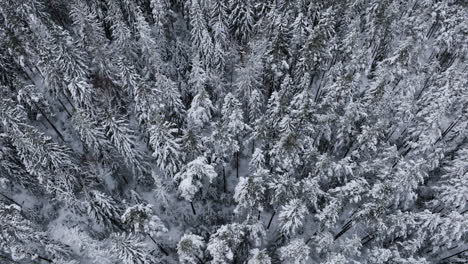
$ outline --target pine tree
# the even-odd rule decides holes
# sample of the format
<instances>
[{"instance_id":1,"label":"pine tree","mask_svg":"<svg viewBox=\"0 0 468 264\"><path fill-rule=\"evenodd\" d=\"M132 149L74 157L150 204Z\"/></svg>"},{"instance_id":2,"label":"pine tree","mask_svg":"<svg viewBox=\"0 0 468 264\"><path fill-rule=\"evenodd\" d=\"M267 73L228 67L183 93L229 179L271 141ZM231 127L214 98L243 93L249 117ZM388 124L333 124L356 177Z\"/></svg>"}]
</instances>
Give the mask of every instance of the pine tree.
<instances>
[{"instance_id":1,"label":"pine tree","mask_svg":"<svg viewBox=\"0 0 468 264\"><path fill-rule=\"evenodd\" d=\"M240 98L242 102L248 102L247 107L250 120L252 121L259 117L254 113L260 110L264 105L260 102L264 101L261 90L260 91L262 74L264 70L263 60L266 44L261 41L253 41L250 46L251 52L247 55L248 57L241 67L236 69L236 73L239 77L237 79L235 84Z\"/></svg>"},{"instance_id":2,"label":"pine tree","mask_svg":"<svg viewBox=\"0 0 468 264\"><path fill-rule=\"evenodd\" d=\"M268 77L270 88L269 95L274 91L278 90L283 76L290 71L289 59L291 55L288 48L291 36L290 35L290 26L287 22L288 18L286 13L284 16L278 5L273 5L272 9L268 12L266 19L262 22L266 24L262 26L268 31L267 44L267 48L265 52Z\"/></svg>"},{"instance_id":3,"label":"pine tree","mask_svg":"<svg viewBox=\"0 0 468 264\"><path fill-rule=\"evenodd\" d=\"M304 240L300 239L296 239L292 241L287 245L279 249L280 255L281 260L285 263L298 264L303 264L307 262L309 258L309 256L310 248L305 244Z\"/></svg>"},{"instance_id":4,"label":"pine tree","mask_svg":"<svg viewBox=\"0 0 468 264\"><path fill-rule=\"evenodd\" d=\"M80 1L76 1L78 2L72 4L70 17L72 18L73 22L74 30L77 37L80 38L79 45L83 48L87 49L89 52L94 54L95 49L98 49L99 46L106 44L105 33L103 28L98 19L97 15L95 11L90 9L88 5Z\"/></svg>"},{"instance_id":5,"label":"pine tree","mask_svg":"<svg viewBox=\"0 0 468 264\"><path fill-rule=\"evenodd\" d=\"M213 259L213 263L231 263L236 260L247 261L249 246L260 246L261 243L266 235L265 231L261 223L251 225L234 223L232 224L224 225L217 229L216 232L211 235L207 246L207 250Z\"/></svg>"},{"instance_id":6,"label":"pine tree","mask_svg":"<svg viewBox=\"0 0 468 264\"><path fill-rule=\"evenodd\" d=\"M136 139L133 130L129 126L128 122L124 118L120 118L115 116L111 113L106 113L103 122L104 128L105 126L106 135L110 140L117 150L122 156L124 158L125 164L135 171L139 171L143 170L143 163L142 159L141 154L136 148Z\"/></svg>"},{"instance_id":7,"label":"pine tree","mask_svg":"<svg viewBox=\"0 0 468 264\"><path fill-rule=\"evenodd\" d=\"M151 35L151 28L141 10L139 7L136 7L134 13L136 21L135 22L136 28L138 32L139 36L138 44L139 44L141 55L140 53L140 58L144 61L146 65L153 67L160 67L161 59L160 61L159 53L156 52L155 45L155 41Z\"/></svg>"},{"instance_id":8,"label":"pine tree","mask_svg":"<svg viewBox=\"0 0 468 264\"><path fill-rule=\"evenodd\" d=\"M186 200L192 203L197 193L198 193L203 186L207 184L212 182L217 176L217 174L213 167L207 163L206 157L201 156L188 163L180 172L176 174L174 179L178 182L178 188L181 196ZM192 204L192 209L195 214L194 208Z\"/></svg>"},{"instance_id":9,"label":"pine tree","mask_svg":"<svg viewBox=\"0 0 468 264\"><path fill-rule=\"evenodd\" d=\"M50 240L45 233L38 230L36 225L25 217L24 213L19 205L13 204L8 205L0 201L0 216L2 232L0 235L0 250L10 256L14 262L25 261L33 261L36 259L40 259L52 262L51 258L57 261L64 261L69 258L71 252L65 249L63 245L58 244L54 241Z\"/></svg>"},{"instance_id":10,"label":"pine tree","mask_svg":"<svg viewBox=\"0 0 468 264\"><path fill-rule=\"evenodd\" d=\"M282 232L289 235L295 233L299 228L303 226L303 220L307 211L307 207L303 203L303 202L298 199L293 199L283 206L279 214L279 219L281 227Z\"/></svg>"},{"instance_id":11,"label":"pine tree","mask_svg":"<svg viewBox=\"0 0 468 264\"><path fill-rule=\"evenodd\" d=\"M115 256L126 264L142 264L149 260L148 259L149 252L144 243L141 242L138 238L131 235L119 234L112 237L111 253L115 255Z\"/></svg>"},{"instance_id":12,"label":"pine tree","mask_svg":"<svg viewBox=\"0 0 468 264\"><path fill-rule=\"evenodd\" d=\"M232 263L235 257L235 253L237 249L245 238L247 234L244 226L240 224L232 224L228 225L222 226L210 237L210 240L207 246L207 250L213 259L213 263L219 264L223 264Z\"/></svg>"},{"instance_id":13,"label":"pine tree","mask_svg":"<svg viewBox=\"0 0 468 264\"><path fill-rule=\"evenodd\" d=\"M256 173L260 173L266 170L266 163L265 156L262 149L258 148L256 148L252 155L251 159L249 163L249 171L254 174Z\"/></svg>"},{"instance_id":14,"label":"pine tree","mask_svg":"<svg viewBox=\"0 0 468 264\"><path fill-rule=\"evenodd\" d=\"M228 24L228 16L226 12L226 8L225 4L221 1L209 1L210 9L210 16L209 23L211 28L213 32L213 43L214 43L211 61L212 67L217 70L222 72L226 65L227 56L229 52L229 32L227 22Z\"/></svg>"},{"instance_id":15,"label":"pine tree","mask_svg":"<svg viewBox=\"0 0 468 264\"><path fill-rule=\"evenodd\" d=\"M243 177L239 178L239 181L235 189L234 199L238 204L236 207L235 211L239 212L242 210L247 210L248 214L255 213L255 210L259 211L263 211L263 204L265 199L265 195L266 187L263 179L260 177L251 176L246 178Z\"/></svg>"},{"instance_id":16,"label":"pine tree","mask_svg":"<svg viewBox=\"0 0 468 264\"><path fill-rule=\"evenodd\" d=\"M464 147L457 151L457 156L453 161L450 166L446 167L446 174L443 175L444 181L440 186L436 186L433 188L441 193L438 196L440 200L437 202L442 204L446 209L451 208L456 211L465 209L468 201L466 191L468 178L467 177L467 166L465 157L468 153L466 148Z\"/></svg>"},{"instance_id":17,"label":"pine tree","mask_svg":"<svg viewBox=\"0 0 468 264\"><path fill-rule=\"evenodd\" d=\"M107 140L104 129L99 124L96 120L93 120L92 116L91 116L83 110L76 110L72 117L72 121L80 136L82 141L86 146L89 149L95 154L99 154L105 149L110 147L110 142Z\"/></svg>"},{"instance_id":18,"label":"pine tree","mask_svg":"<svg viewBox=\"0 0 468 264\"><path fill-rule=\"evenodd\" d=\"M129 225L132 231L136 233L143 233L147 234L151 236L156 236L163 232L167 232L167 229L164 225L159 217L153 214L153 210L151 205L143 204L139 204L127 208L121 217L122 223Z\"/></svg>"},{"instance_id":19,"label":"pine tree","mask_svg":"<svg viewBox=\"0 0 468 264\"><path fill-rule=\"evenodd\" d=\"M229 19L230 23L230 27L232 34L237 40L241 44L245 44L249 41L251 33L252 33L254 24L254 16L253 9L251 1L246 1L234 0L230 2L230 7L231 11Z\"/></svg>"},{"instance_id":20,"label":"pine tree","mask_svg":"<svg viewBox=\"0 0 468 264\"><path fill-rule=\"evenodd\" d=\"M197 92L191 103L190 107L187 112L187 116L189 124L189 127L196 130L200 130L204 128L211 119L212 115L213 108L214 108L211 100L208 93L203 86L203 79L197 79L202 76L197 76L196 82Z\"/></svg>"},{"instance_id":21,"label":"pine tree","mask_svg":"<svg viewBox=\"0 0 468 264\"><path fill-rule=\"evenodd\" d=\"M113 41L110 45L117 54L121 54L128 59L132 58L133 59L137 57L136 51L137 47L136 42L132 38L132 33L124 18L124 14L116 2L110 1L106 1L108 9L107 15L105 18L106 23L110 24L111 37Z\"/></svg>"},{"instance_id":22,"label":"pine tree","mask_svg":"<svg viewBox=\"0 0 468 264\"><path fill-rule=\"evenodd\" d=\"M180 240L177 246L177 252L179 256L179 261L182 263L191 264L195 264L203 261L203 255L205 244L202 237L192 234L185 234Z\"/></svg>"},{"instance_id":23,"label":"pine tree","mask_svg":"<svg viewBox=\"0 0 468 264\"><path fill-rule=\"evenodd\" d=\"M182 165L184 156L181 152L182 150L182 144L180 138L178 138L176 134L178 131L171 123L165 122L166 123L156 125L152 125L149 130L150 132L150 137L149 142L153 149L154 149L153 156L156 159L157 165L167 176L174 176L178 172Z\"/></svg>"},{"instance_id":24,"label":"pine tree","mask_svg":"<svg viewBox=\"0 0 468 264\"><path fill-rule=\"evenodd\" d=\"M155 25L158 30L158 34L159 38L164 36L163 31L165 26L167 22L167 13L166 13L168 9L167 2L163 0L151 0L150 2L153 20ZM160 43L163 44L167 45L168 44L164 42Z\"/></svg>"},{"instance_id":25,"label":"pine tree","mask_svg":"<svg viewBox=\"0 0 468 264\"><path fill-rule=\"evenodd\" d=\"M235 160L236 174L239 178L239 158L243 143L242 141L251 129L244 121L244 116L242 111L240 102L230 93L225 97L223 106L221 112L222 117L220 126L221 131L217 132L222 135L223 139L230 143L226 152L228 156L223 158L229 159L229 155L235 155Z\"/></svg>"},{"instance_id":26,"label":"pine tree","mask_svg":"<svg viewBox=\"0 0 468 264\"><path fill-rule=\"evenodd\" d=\"M71 192L77 179L73 177L73 174L69 174L65 177L69 170L74 170L74 163L69 149L52 141L51 137L45 135L33 127L26 123L26 114L23 108L19 105L14 105L14 101L5 98L0 105L2 108L1 122L2 120L2 129L12 141L12 145L15 147L19 157L27 172L37 178L39 182L44 184L44 188L50 192L58 191L67 192ZM53 185L52 178L53 172L62 172L64 177L58 177ZM60 182L65 189L57 189Z\"/></svg>"},{"instance_id":27,"label":"pine tree","mask_svg":"<svg viewBox=\"0 0 468 264\"><path fill-rule=\"evenodd\" d=\"M191 19L190 23L192 27L191 31L192 41L192 48L195 53L198 53L202 64L206 68L212 58L213 48L213 42L210 35L208 31L206 19L203 15L203 11L200 5L199 0L192 0L190 8L190 15Z\"/></svg>"},{"instance_id":28,"label":"pine tree","mask_svg":"<svg viewBox=\"0 0 468 264\"><path fill-rule=\"evenodd\" d=\"M120 213L121 209L115 200L103 193L94 189L93 191L89 192L87 200L84 204L87 213L95 219L99 223L103 223L108 226L113 226L120 227L120 223L116 220L120 218Z\"/></svg>"},{"instance_id":29,"label":"pine tree","mask_svg":"<svg viewBox=\"0 0 468 264\"><path fill-rule=\"evenodd\" d=\"M66 87L65 96L71 96L75 104L80 104L84 106L88 105L93 94L89 78L88 57L85 52L78 48L75 41L66 31L59 27L52 28L52 30L48 30L39 19L36 18L31 21L34 29L43 40L39 53L41 60L40 66L45 78L44 82L54 93L61 94L62 86Z\"/></svg>"}]
</instances>

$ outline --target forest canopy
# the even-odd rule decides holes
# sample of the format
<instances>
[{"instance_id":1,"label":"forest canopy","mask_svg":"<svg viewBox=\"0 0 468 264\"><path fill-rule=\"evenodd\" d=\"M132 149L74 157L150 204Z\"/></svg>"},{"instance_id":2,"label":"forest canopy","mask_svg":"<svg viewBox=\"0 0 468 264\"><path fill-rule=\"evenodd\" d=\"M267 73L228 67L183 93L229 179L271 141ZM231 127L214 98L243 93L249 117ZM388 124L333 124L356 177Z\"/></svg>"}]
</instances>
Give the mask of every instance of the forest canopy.
<instances>
[{"instance_id":1,"label":"forest canopy","mask_svg":"<svg viewBox=\"0 0 468 264\"><path fill-rule=\"evenodd\" d=\"M468 1L461 0L39 0L0 0L0 264L143 264L147 263L218 264L435 264L468 263Z\"/></svg>"}]
</instances>

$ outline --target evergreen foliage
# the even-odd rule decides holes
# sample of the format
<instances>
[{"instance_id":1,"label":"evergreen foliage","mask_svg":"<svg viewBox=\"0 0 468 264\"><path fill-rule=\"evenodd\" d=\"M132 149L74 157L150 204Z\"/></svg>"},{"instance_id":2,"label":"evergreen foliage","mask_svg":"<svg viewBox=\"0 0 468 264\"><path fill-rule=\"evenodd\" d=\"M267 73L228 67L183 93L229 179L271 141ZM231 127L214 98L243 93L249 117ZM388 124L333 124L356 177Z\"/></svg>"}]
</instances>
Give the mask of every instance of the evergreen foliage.
<instances>
[{"instance_id":1,"label":"evergreen foliage","mask_svg":"<svg viewBox=\"0 0 468 264\"><path fill-rule=\"evenodd\" d=\"M165 263L258 264L337 264L360 263L440 264L468 262L468 68L468 3L462 0L326 0L185 0L0 0L0 263L127 264Z\"/></svg>"}]
</instances>

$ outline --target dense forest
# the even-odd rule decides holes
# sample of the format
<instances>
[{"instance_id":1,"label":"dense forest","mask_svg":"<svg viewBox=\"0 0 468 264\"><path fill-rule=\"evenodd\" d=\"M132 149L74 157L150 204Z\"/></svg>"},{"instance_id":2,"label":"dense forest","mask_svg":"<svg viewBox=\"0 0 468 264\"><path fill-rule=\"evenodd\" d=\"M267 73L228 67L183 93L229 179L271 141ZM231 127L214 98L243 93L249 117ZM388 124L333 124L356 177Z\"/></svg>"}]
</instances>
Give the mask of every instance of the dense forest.
<instances>
[{"instance_id":1,"label":"dense forest","mask_svg":"<svg viewBox=\"0 0 468 264\"><path fill-rule=\"evenodd\" d=\"M15 0L0 0L0 264L174 264L433 264L468 263L468 1L464 0Z\"/></svg>"}]
</instances>

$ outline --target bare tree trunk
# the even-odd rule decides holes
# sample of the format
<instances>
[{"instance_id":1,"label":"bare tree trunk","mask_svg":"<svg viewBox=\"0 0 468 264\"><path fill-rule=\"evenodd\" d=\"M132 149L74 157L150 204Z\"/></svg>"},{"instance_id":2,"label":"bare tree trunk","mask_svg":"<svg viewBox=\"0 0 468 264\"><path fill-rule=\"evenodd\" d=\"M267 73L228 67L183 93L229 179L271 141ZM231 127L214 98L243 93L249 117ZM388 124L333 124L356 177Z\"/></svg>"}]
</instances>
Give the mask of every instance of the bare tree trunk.
<instances>
[{"instance_id":1,"label":"bare tree trunk","mask_svg":"<svg viewBox=\"0 0 468 264\"><path fill-rule=\"evenodd\" d=\"M227 191L226 178L225 171L225 167L223 164L223 190L225 194Z\"/></svg>"},{"instance_id":2,"label":"bare tree trunk","mask_svg":"<svg viewBox=\"0 0 468 264\"><path fill-rule=\"evenodd\" d=\"M444 261L448 259L461 254L468 251L468 248L464 250L457 253L451 255L440 260L440 261Z\"/></svg>"},{"instance_id":3,"label":"bare tree trunk","mask_svg":"<svg viewBox=\"0 0 468 264\"><path fill-rule=\"evenodd\" d=\"M202 264L206 263L197 255L195 255L195 256L200 263Z\"/></svg>"},{"instance_id":4,"label":"bare tree trunk","mask_svg":"<svg viewBox=\"0 0 468 264\"><path fill-rule=\"evenodd\" d=\"M276 210L274 210L271 217L270 218L269 223L268 221L267 229L269 229L271 225L273 219L276 213Z\"/></svg>"},{"instance_id":5,"label":"bare tree trunk","mask_svg":"<svg viewBox=\"0 0 468 264\"><path fill-rule=\"evenodd\" d=\"M151 235L147 234L153 242L159 249L162 252L167 256L169 256L169 254L160 244L155 241L155 240Z\"/></svg>"},{"instance_id":6,"label":"bare tree trunk","mask_svg":"<svg viewBox=\"0 0 468 264\"><path fill-rule=\"evenodd\" d=\"M76 109L72 102L71 101L69 97L64 94L64 96L70 105L73 109L75 112L76 110Z\"/></svg>"},{"instance_id":7,"label":"bare tree trunk","mask_svg":"<svg viewBox=\"0 0 468 264\"><path fill-rule=\"evenodd\" d=\"M349 220L351 221L348 221L340 231L341 232L339 232L334 236L334 240L336 240L346 233L346 232L350 230L353 225L353 220Z\"/></svg>"},{"instance_id":8,"label":"bare tree trunk","mask_svg":"<svg viewBox=\"0 0 468 264\"><path fill-rule=\"evenodd\" d=\"M53 260L46 258L47 257L38 256L38 258L48 262L51 263L53 263Z\"/></svg>"},{"instance_id":9,"label":"bare tree trunk","mask_svg":"<svg viewBox=\"0 0 468 264\"><path fill-rule=\"evenodd\" d=\"M0 195L9 201L13 203L18 206L23 207L21 205L9 197L1 193L0 194Z\"/></svg>"},{"instance_id":10,"label":"bare tree trunk","mask_svg":"<svg viewBox=\"0 0 468 264\"><path fill-rule=\"evenodd\" d=\"M239 152L237 152L236 155L236 177L239 178Z\"/></svg>"},{"instance_id":11,"label":"bare tree trunk","mask_svg":"<svg viewBox=\"0 0 468 264\"><path fill-rule=\"evenodd\" d=\"M71 113L69 111L62 101L58 98L57 99L61 105L67 113L70 119L72 117Z\"/></svg>"},{"instance_id":12,"label":"bare tree trunk","mask_svg":"<svg viewBox=\"0 0 468 264\"><path fill-rule=\"evenodd\" d=\"M196 215L196 212L194 207L193 202L190 202L191 208L194 215Z\"/></svg>"}]
</instances>

